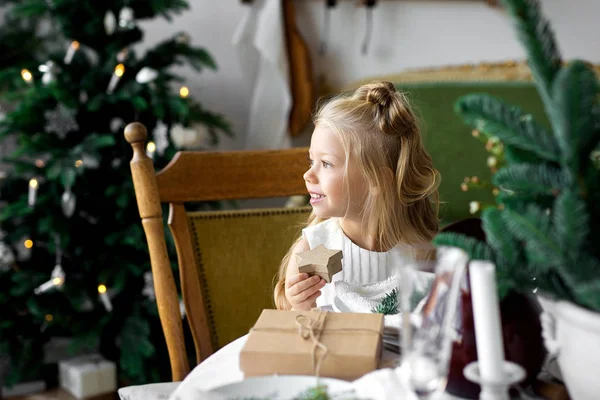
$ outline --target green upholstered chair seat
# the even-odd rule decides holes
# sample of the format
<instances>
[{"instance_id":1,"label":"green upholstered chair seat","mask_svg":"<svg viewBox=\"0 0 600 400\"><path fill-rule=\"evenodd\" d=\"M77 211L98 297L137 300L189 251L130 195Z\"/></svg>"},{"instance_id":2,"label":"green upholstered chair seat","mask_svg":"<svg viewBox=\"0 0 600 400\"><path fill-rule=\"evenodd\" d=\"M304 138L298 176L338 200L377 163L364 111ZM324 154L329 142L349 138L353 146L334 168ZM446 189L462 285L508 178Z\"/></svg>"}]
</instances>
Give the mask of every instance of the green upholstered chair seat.
<instances>
[{"instance_id":1,"label":"green upholstered chair seat","mask_svg":"<svg viewBox=\"0 0 600 400\"><path fill-rule=\"evenodd\" d=\"M218 349L248 332L264 308L274 308L273 295L274 279L281 261L300 231L310 212L311 207L285 208L206 212L192 212L188 214L194 250L205 298L207 302L207 311L214 348Z\"/></svg>"}]
</instances>

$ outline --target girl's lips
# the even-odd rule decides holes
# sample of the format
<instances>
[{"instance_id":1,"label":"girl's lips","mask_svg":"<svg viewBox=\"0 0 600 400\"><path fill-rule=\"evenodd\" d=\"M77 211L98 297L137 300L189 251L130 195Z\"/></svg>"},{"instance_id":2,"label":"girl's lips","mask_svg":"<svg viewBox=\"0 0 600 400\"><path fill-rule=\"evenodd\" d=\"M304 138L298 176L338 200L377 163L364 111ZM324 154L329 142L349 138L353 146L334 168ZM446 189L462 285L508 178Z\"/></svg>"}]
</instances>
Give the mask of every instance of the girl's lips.
<instances>
[{"instance_id":1,"label":"girl's lips","mask_svg":"<svg viewBox=\"0 0 600 400\"><path fill-rule=\"evenodd\" d=\"M322 201L327 196L318 193L310 192L310 204L313 205L318 203Z\"/></svg>"}]
</instances>

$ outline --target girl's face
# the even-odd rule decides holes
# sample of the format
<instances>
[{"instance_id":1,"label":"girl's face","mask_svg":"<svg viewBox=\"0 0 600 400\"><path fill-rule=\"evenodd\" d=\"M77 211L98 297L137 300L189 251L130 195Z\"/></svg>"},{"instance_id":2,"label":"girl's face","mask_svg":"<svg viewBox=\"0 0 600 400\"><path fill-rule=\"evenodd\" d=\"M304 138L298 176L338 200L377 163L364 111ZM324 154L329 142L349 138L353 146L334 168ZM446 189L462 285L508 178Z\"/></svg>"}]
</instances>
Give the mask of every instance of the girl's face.
<instances>
[{"instance_id":1,"label":"girl's face","mask_svg":"<svg viewBox=\"0 0 600 400\"><path fill-rule=\"evenodd\" d=\"M310 202L316 215L321 218L336 217L358 217L362 210L362 206L367 195L368 186L359 171L349 161L347 175L345 170L346 156L341 142L337 135L328 128L317 126L312 135L309 153L310 168L304 175L306 186L311 197ZM344 178L346 178L350 193L347 192Z\"/></svg>"}]
</instances>

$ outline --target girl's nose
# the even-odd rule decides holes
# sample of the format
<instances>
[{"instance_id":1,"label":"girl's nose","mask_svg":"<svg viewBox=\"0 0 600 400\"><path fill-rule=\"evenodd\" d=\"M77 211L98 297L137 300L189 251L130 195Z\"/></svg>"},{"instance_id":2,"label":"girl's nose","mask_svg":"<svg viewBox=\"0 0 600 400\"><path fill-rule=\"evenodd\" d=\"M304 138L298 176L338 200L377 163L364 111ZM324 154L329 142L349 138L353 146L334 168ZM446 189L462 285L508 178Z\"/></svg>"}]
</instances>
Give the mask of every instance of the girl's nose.
<instances>
[{"instance_id":1,"label":"girl's nose","mask_svg":"<svg viewBox=\"0 0 600 400\"><path fill-rule=\"evenodd\" d=\"M314 176L313 169L312 166L309 170L304 173L303 177L305 181L310 183L314 183Z\"/></svg>"}]
</instances>

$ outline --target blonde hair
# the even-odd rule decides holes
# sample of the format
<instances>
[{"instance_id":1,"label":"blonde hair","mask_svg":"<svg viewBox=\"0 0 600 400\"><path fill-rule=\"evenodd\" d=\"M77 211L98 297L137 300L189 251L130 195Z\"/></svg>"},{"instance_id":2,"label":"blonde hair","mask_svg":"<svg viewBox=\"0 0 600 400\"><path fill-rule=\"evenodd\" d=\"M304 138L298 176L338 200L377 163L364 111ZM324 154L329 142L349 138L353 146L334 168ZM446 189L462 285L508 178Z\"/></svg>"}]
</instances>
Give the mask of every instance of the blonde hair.
<instances>
[{"instance_id":1,"label":"blonde hair","mask_svg":"<svg viewBox=\"0 0 600 400\"><path fill-rule=\"evenodd\" d=\"M322 106L315 115L314 125L328 128L340 138L346 157L346 171L350 161L356 165L370 187L364 206L363 221L366 231L373 235L379 248L389 250L400 243L414 245L429 243L437 233L439 228L438 212L439 208L438 189L440 177L423 145L420 126L405 93L398 92L391 82L377 82L361 86L350 96L342 95L334 98ZM290 309L285 295L285 281L287 266L291 257L294 244L281 263L274 292L275 305L279 309ZM324 221L311 213L306 226ZM301 240L301 234L295 243Z\"/></svg>"}]
</instances>

